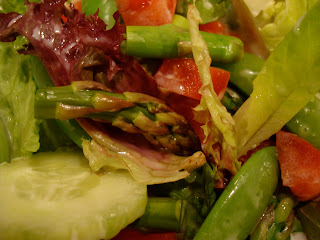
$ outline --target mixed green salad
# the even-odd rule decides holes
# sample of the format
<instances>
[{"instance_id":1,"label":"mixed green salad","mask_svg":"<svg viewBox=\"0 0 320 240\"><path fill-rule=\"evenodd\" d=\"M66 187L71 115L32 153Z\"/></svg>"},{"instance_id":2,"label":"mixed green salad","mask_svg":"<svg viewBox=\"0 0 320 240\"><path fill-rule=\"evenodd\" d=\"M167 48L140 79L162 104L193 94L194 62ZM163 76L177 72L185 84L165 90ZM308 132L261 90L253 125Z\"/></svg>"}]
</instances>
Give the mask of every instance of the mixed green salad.
<instances>
[{"instance_id":1,"label":"mixed green salad","mask_svg":"<svg viewBox=\"0 0 320 240\"><path fill-rule=\"evenodd\" d=\"M0 0L0 240L75 239L152 239L283 240L318 240L320 236L320 40L320 1L313 0L43 0Z\"/></svg>"}]
</instances>

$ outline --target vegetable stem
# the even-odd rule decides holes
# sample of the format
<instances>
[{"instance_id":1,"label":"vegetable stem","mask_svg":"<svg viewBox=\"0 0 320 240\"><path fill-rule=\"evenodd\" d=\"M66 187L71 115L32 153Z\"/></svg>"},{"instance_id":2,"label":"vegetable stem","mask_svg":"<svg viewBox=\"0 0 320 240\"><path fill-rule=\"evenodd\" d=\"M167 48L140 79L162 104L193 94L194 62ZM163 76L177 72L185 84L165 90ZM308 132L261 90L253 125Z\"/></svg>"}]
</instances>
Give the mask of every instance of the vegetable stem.
<instances>
[{"instance_id":1,"label":"vegetable stem","mask_svg":"<svg viewBox=\"0 0 320 240\"><path fill-rule=\"evenodd\" d=\"M168 58L187 57L191 57L192 53L189 33L187 29L176 26L172 24L167 24L160 26L127 26L126 33L126 40L121 43L121 50L124 54L132 56L148 58ZM243 52L243 45L240 39L236 38L236 37L210 33L205 32L201 32L201 34L208 45L209 53L213 61L228 63L237 62L242 58Z\"/></svg>"}]
</instances>

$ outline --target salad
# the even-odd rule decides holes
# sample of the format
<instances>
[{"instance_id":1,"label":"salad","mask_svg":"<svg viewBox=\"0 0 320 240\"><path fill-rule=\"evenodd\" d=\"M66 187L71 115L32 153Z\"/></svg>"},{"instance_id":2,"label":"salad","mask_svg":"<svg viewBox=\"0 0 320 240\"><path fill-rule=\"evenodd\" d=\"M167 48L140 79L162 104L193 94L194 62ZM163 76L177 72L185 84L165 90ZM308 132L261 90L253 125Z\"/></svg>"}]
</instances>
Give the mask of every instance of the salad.
<instances>
[{"instance_id":1,"label":"salad","mask_svg":"<svg viewBox=\"0 0 320 240\"><path fill-rule=\"evenodd\" d=\"M319 239L320 233L320 94L320 37L320 2L316 0L74 0L0 0L0 240L75 239L151 239L286 240Z\"/></svg>"}]
</instances>

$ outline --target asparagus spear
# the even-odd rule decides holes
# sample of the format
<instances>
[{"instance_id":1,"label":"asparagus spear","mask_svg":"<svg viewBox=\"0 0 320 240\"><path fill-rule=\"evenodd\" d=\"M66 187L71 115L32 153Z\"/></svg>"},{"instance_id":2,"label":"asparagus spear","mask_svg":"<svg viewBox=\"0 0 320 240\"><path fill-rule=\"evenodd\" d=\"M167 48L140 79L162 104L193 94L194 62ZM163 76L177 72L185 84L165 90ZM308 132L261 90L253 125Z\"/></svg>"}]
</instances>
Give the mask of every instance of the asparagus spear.
<instances>
[{"instance_id":1,"label":"asparagus spear","mask_svg":"<svg viewBox=\"0 0 320 240\"><path fill-rule=\"evenodd\" d=\"M168 58L187 57L192 55L190 38L188 29L181 28L172 24L167 24L160 26L127 26L126 31L126 40L121 43L121 51L126 55L150 58ZM242 58L243 52L243 43L238 38L219 34L215 34L204 32L200 32L208 46L209 53L214 62L233 63L238 61Z\"/></svg>"},{"instance_id":2,"label":"asparagus spear","mask_svg":"<svg viewBox=\"0 0 320 240\"><path fill-rule=\"evenodd\" d=\"M55 119L64 120L78 118L90 118L99 121L109 123L129 133L141 133L153 144L166 150L181 155L188 155L196 150L200 148L198 139L193 131L184 117L174 112L166 105L161 101L155 98L141 93L125 92L121 94L112 92L103 85L92 81L83 81L79 82L73 82L71 85L62 87L52 87L44 89L39 89L36 94L35 107L35 117L45 119Z\"/></svg>"},{"instance_id":3,"label":"asparagus spear","mask_svg":"<svg viewBox=\"0 0 320 240\"><path fill-rule=\"evenodd\" d=\"M148 200L144 215L137 220L137 221L133 223L132 227L142 230L154 230L152 229L167 231L172 231L176 232L181 233L183 239L193 239L194 235L198 230L203 220L195 209L185 200L168 198L166 197L149 197Z\"/></svg>"}]
</instances>

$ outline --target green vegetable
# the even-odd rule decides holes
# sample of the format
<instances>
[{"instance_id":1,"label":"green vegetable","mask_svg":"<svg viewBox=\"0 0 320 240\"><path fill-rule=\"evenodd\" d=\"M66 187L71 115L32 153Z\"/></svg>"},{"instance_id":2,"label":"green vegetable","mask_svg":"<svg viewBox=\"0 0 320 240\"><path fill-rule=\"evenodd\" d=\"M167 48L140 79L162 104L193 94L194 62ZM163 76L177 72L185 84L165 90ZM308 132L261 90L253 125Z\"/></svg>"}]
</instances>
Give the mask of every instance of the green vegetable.
<instances>
[{"instance_id":1,"label":"green vegetable","mask_svg":"<svg viewBox=\"0 0 320 240\"><path fill-rule=\"evenodd\" d=\"M128 170L136 181L145 184L156 184L176 181L187 177L195 169L205 164L206 160L204 154L200 151L196 152L192 155L187 157L179 156L170 153L160 152L146 147L144 143L138 151L136 146L130 146L133 144L124 144L118 136L113 137L102 131L98 126L81 124L81 125L90 136L94 139L90 141L84 139L82 144L84 153L89 162L90 166L93 171L98 171L101 169L124 169Z\"/></svg>"},{"instance_id":2,"label":"green vegetable","mask_svg":"<svg viewBox=\"0 0 320 240\"><path fill-rule=\"evenodd\" d=\"M11 144L7 130L0 114L0 137L1 141L0 148L0 163L5 162L10 162L11 158Z\"/></svg>"},{"instance_id":3,"label":"green vegetable","mask_svg":"<svg viewBox=\"0 0 320 240\"><path fill-rule=\"evenodd\" d=\"M71 85L62 87L54 87L43 89L39 89L36 94L35 109L35 117L43 119L48 119L52 118L62 120L78 118L89 118L111 123L114 126L131 133L141 133L155 145L180 155L187 155L191 154L196 150L200 149L200 145L197 137L184 117L174 112L161 101L153 97L139 93L125 92L122 94L109 92L108 89L103 89L104 85L92 82L81 81L71 83Z\"/></svg>"},{"instance_id":4,"label":"green vegetable","mask_svg":"<svg viewBox=\"0 0 320 240\"><path fill-rule=\"evenodd\" d=\"M318 2L301 20L295 27L278 46L269 57L253 84L253 91L250 97L241 107L234 116L236 130L238 139L238 157L244 154L250 149L271 136L281 129L285 124L301 110L320 89L320 82L318 78L320 71L318 64L320 60L320 38L318 36L320 32L320 22L317 20L320 13L320 2ZM305 47L305 41L308 41L308 48Z\"/></svg>"},{"instance_id":5,"label":"green vegetable","mask_svg":"<svg viewBox=\"0 0 320 240\"><path fill-rule=\"evenodd\" d=\"M253 81L257 76L262 68L265 62L264 60L252 54L246 53L245 52L242 58L239 62L230 64L217 63L213 63L214 66L219 67L226 70L230 72L230 76L229 83L242 93L249 97L253 90Z\"/></svg>"},{"instance_id":6,"label":"green vegetable","mask_svg":"<svg viewBox=\"0 0 320 240\"><path fill-rule=\"evenodd\" d=\"M98 16L107 24L107 28L108 30L112 28L115 22L114 17L113 19L113 14L118 10L117 7L115 0L82 0L82 12L86 13L86 14L90 15L94 14L98 9L99 11Z\"/></svg>"},{"instance_id":7,"label":"green vegetable","mask_svg":"<svg viewBox=\"0 0 320 240\"><path fill-rule=\"evenodd\" d=\"M70 120L66 120L62 121L56 120L58 125L59 125L63 132L76 144L81 148L82 148L82 141L85 140L91 140L91 138L83 129L77 122L76 120L72 119Z\"/></svg>"},{"instance_id":8,"label":"green vegetable","mask_svg":"<svg viewBox=\"0 0 320 240\"><path fill-rule=\"evenodd\" d=\"M118 232L143 214L147 203L147 194L145 186L134 181L127 172L110 172L98 175L91 172L87 161L80 152L55 152L53 153L40 153L28 158L15 159L11 164L7 163L0 165L0 233L1 239L30 240L51 239L58 240L71 239L109 239L115 236Z\"/></svg>"},{"instance_id":9,"label":"green vegetable","mask_svg":"<svg viewBox=\"0 0 320 240\"><path fill-rule=\"evenodd\" d=\"M318 94L312 98L310 102L299 111L290 121L286 123L285 128L289 131L296 134L300 137L306 140L314 146L320 150L320 130L318 124L320 121L320 95ZM230 79L229 81L234 88L245 95L247 97L249 97L253 90L253 81L259 73L263 66L265 61L258 57L247 53L245 53L243 57L239 62L232 64L228 64L214 63L214 67L215 66L222 68L230 72ZM228 103L224 102L229 99L223 99L222 101L226 107Z\"/></svg>"},{"instance_id":10,"label":"green vegetable","mask_svg":"<svg viewBox=\"0 0 320 240\"><path fill-rule=\"evenodd\" d=\"M318 240L320 235L320 206L319 202L310 202L302 206L297 209L297 215L299 219L301 222L303 229L307 235L308 239L309 240Z\"/></svg>"},{"instance_id":11,"label":"green vegetable","mask_svg":"<svg viewBox=\"0 0 320 240\"><path fill-rule=\"evenodd\" d=\"M120 230L143 214L147 201L146 186L136 183L127 172L111 172L100 175L93 174L90 169L86 160L81 153L72 152L56 153L40 153L28 158L16 159L11 164L7 163L0 165L0 189L1 193L0 200L0 234L2 239L27 240L48 239L70 239L74 238L81 239L109 239L116 235Z\"/></svg>"},{"instance_id":12,"label":"green vegetable","mask_svg":"<svg viewBox=\"0 0 320 240\"><path fill-rule=\"evenodd\" d=\"M167 197L179 200L185 200L196 209L202 220L206 217L213 205L216 199L216 195L214 186L216 179L216 169L212 167L208 162L201 167L192 172L189 176L184 179L175 182L158 185L148 186L148 191L152 196Z\"/></svg>"},{"instance_id":13,"label":"green vegetable","mask_svg":"<svg viewBox=\"0 0 320 240\"><path fill-rule=\"evenodd\" d=\"M269 50L273 50L284 38L291 30L299 19L302 16L312 7L317 0L287 0L269 1L268 4L261 2L245 0L255 17L255 20L260 29L261 34L264 39Z\"/></svg>"},{"instance_id":14,"label":"green vegetable","mask_svg":"<svg viewBox=\"0 0 320 240\"><path fill-rule=\"evenodd\" d=\"M199 91L201 95L200 104L195 109L195 119L198 119L205 126L202 126L207 139L206 138L207 143L203 147L205 152L211 154L214 158L219 168L226 169L234 175L239 167L239 164L236 157L236 138L233 119L231 115L222 104L214 91L211 76L209 69L211 62L207 47L198 27L201 19L197 10L193 5L189 5L188 18L190 29L190 34L193 56L199 72L202 83L202 86ZM221 160L220 157L220 153L217 153L213 146L217 145L221 146ZM198 113L201 117L197 117Z\"/></svg>"},{"instance_id":15,"label":"green vegetable","mask_svg":"<svg viewBox=\"0 0 320 240\"><path fill-rule=\"evenodd\" d=\"M234 114L240 107L242 105L244 101L242 96L240 95L235 91L228 87L226 90L224 95L221 101L221 102L227 109L231 114Z\"/></svg>"},{"instance_id":16,"label":"green vegetable","mask_svg":"<svg viewBox=\"0 0 320 240\"><path fill-rule=\"evenodd\" d=\"M45 146L45 150L53 150L57 148L52 149L51 146L52 143L58 146L66 144L70 146L70 139L77 145L82 148L82 139L90 140L89 136L74 119L61 121L59 120L47 120L43 119L40 126L40 145L41 151ZM38 57L31 57L31 63L32 71L34 78L34 80L38 88L44 88L55 87L47 71ZM57 124L61 128L59 129L57 128ZM67 140L65 136L70 137Z\"/></svg>"},{"instance_id":17,"label":"green vegetable","mask_svg":"<svg viewBox=\"0 0 320 240\"><path fill-rule=\"evenodd\" d=\"M245 240L256 224L264 212L278 184L279 170L275 147L267 147L254 154L240 169L231 181L218 199L196 236L194 240L210 239L214 240L229 239Z\"/></svg>"},{"instance_id":18,"label":"green vegetable","mask_svg":"<svg viewBox=\"0 0 320 240\"><path fill-rule=\"evenodd\" d=\"M148 58L167 58L188 57L192 56L192 52L189 33L187 29L176 26L172 24L167 24L160 26L127 26L126 31L126 40L121 43L121 50L124 54L132 56ZM240 60L243 54L243 44L238 38L219 34L215 34L204 32L200 32L208 46L210 55L214 61L230 63Z\"/></svg>"},{"instance_id":19,"label":"green vegetable","mask_svg":"<svg viewBox=\"0 0 320 240\"><path fill-rule=\"evenodd\" d=\"M19 38L19 40L13 43L0 43L0 50L0 115L3 122L3 126L9 137L11 150L9 150L11 154L11 158L26 156L28 156L39 149L39 136L38 132L39 120L34 119L34 96L36 89L30 64L30 57L18 54L15 50L22 48L23 39Z\"/></svg>"},{"instance_id":20,"label":"green vegetable","mask_svg":"<svg viewBox=\"0 0 320 240\"><path fill-rule=\"evenodd\" d=\"M196 0L195 5L199 12L203 24L215 21L222 17L226 14L226 10L229 5L229 0ZM188 5L193 3L194 1L192 0L177 0L176 12L186 17L187 15L188 9Z\"/></svg>"},{"instance_id":21,"label":"green vegetable","mask_svg":"<svg viewBox=\"0 0 320 240\"><path fill-rule=\"evenodd\" d=\"M271 204L267 209L263 215L255 229L251 232L250 236L250 240L287 240L294 229L295 220L293 207L295 206L294 200L289 196L280 194L280 196L275 196Z\"/></svg>"},{"instance_id":22,"label":"green vegetable","mask_svg":"<svg viewBox=\"0 0 320 240\"><path fill-rule=\"evenodd\" d=\"M319 126L320 120L320 94L318 93L308 104L289 121L286 125L286 127L289 131L294 133L306 140L319 150L320 150L320 130Z\"/></svg>"}]
</instances>

